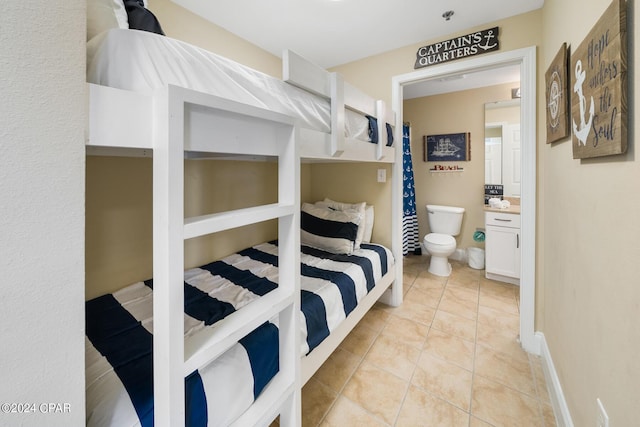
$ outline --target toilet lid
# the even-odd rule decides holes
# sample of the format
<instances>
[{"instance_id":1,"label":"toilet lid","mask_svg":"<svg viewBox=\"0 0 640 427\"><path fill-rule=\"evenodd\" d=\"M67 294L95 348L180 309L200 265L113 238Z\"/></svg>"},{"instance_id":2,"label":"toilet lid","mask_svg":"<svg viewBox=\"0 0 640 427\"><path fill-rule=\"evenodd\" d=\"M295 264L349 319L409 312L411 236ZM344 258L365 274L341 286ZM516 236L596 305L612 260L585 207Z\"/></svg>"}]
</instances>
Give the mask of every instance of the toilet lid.
<instances>
[{"instance_id":1,"label":"toilet lid","mask_svg":"<svg viewBox=\"0 0 640 427\"><path fill-rule=\"evenodd\" d=\"M425 236L425 241L435 245L448 245L455 244L456 242L454 237L450 235L443 234L437 233L430 233Z\"/></svg>"}]
</instances>

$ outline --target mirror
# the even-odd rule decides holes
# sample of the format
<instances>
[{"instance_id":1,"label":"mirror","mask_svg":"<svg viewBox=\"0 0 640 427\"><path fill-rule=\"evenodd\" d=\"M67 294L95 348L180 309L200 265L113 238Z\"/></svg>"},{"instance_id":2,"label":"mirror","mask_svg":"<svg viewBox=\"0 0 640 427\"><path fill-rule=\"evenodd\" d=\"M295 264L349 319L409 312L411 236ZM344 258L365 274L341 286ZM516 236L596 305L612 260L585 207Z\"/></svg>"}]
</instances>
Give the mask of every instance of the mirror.
<instances>
[{"instance_id":1,"label":"mirror","mask_svg":"<svg viewBox=\"0 0 640 427\"><path fill-rule=\"evenodd\" d=\"M520 99L494 102L485 104L485 184L492 185L503 185L503 197L520 197L521 193L520 135Z\"/></svg>"}]
</instances>

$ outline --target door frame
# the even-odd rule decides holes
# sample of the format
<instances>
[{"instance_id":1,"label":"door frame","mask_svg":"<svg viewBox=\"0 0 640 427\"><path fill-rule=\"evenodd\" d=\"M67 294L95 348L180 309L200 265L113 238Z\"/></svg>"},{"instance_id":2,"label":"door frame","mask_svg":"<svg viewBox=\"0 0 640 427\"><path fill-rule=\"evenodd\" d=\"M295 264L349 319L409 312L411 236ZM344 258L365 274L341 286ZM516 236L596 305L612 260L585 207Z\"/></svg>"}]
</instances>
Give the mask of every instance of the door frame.
<instances>
[{"instance_id":1,"label":"door frame","mask_svg":"<svg viewBox=\"0 0 640 427\"><path fill-rule=\"evenodd\" d=\"M522 247L521 258L520 303L520 339L522 347L528 352L539 355L541 350L540 340L535 331L536 216L536 170L537 166L536 99L536 47L532 46L515 50L475 57L470 59L433 66L392 77L392 106L396 114L396 140L401 142L403 117L403 86L426 80L443 78L478 71L498 68L509 65L519 65L521 80L520 84L521 98L521 165L522 169L521 226Z\"/></svg>"}]
</instances>

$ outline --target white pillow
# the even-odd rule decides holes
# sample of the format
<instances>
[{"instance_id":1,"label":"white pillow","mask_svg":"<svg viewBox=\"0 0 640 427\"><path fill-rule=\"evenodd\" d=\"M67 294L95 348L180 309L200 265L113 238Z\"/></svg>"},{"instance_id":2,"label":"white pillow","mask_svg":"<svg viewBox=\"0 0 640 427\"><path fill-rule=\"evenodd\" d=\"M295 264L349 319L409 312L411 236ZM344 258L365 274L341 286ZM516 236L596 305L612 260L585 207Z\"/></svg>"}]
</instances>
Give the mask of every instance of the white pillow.
<instances>
[{"instance_id":1,"label":"white pillow","mask_svg":"<svg viewBox=\"0 0 640 427\"><path fill-rule=\"evenodd\" d=\"M301 233L300 238L303 245L309 246L329 252L337 254L351 254L355 247L355 241L359 227L363 217L356 212L335 210L328 207L318 206L304 202L301 209Z\"/></svg>"},{"instance_id":2,"label":"white pillow","mask_svg":"<svg viewBox=\"0 0 640 427\"><path fill-rule=\"evenodd\" d=\"M127 13L122 0L87 0L87 41L104 31L114 28L120 28L129 29Z\"/></svg>"},{"instance_id":3,"label":"white pillow","mask_svg":"<svg viewBox=\"0 0 640 427\"><path fill-rule=\"evenodd\" d=\"M361 216L360 227L359 225L358 233L355 244L355 249L359 249L361 244L364 240L365 230L367 225L366 222L366 204L365 202L350 204L352 203L347 203L334 201L326 197L323 202L317 202L316 205L321 206L326 206L333 209L344 212L355 212Z\"/></svg>"},{"instance_id":4,"label":"white pillow","mask_svg":"<svg viewBox=\"0 0 640 427\"><path fill-rule=\"evenodd\" d=\"M371 243L372 232L374 223L374 205L366 205L365 210L365 218L363 238L362 241L365 243Z\"/></svg>"}]
</instances>

